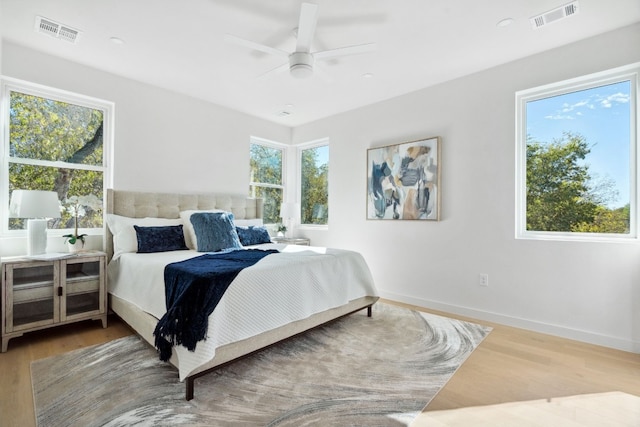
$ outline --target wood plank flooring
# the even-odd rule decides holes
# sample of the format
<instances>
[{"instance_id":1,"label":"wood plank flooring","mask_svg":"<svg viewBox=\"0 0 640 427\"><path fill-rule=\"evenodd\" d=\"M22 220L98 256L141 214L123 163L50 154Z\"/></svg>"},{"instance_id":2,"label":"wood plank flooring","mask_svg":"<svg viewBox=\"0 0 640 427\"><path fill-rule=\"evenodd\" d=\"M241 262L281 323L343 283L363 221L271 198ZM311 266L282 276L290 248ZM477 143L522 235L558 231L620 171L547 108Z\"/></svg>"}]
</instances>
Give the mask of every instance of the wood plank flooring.
<instances>
[{"instance_id":1,"label":"wood plank flooring","mask_svg":"<svg viewBox=\"0 0 640 427\"><path fill-rule=\"evenodd\" d=\"M619 391L640 397L640 355L606 348L485 322L476 322L491 325L494 329L428 406L425 411L441 410L515 402L552 399L569 396ZM103 329L99 322L87 321L28 334L9 341L9 352L0 354L0 425L26 427L35 425L30 375L30 361L105 342L131 334L132 330L115 316L109 316L109 328ZM475 320L429 310L422 310L469 321ZM421 308L397 303L399 305L416 309ZM423 425L420 416L415 425Z\"/></svg>"}]
</instances>

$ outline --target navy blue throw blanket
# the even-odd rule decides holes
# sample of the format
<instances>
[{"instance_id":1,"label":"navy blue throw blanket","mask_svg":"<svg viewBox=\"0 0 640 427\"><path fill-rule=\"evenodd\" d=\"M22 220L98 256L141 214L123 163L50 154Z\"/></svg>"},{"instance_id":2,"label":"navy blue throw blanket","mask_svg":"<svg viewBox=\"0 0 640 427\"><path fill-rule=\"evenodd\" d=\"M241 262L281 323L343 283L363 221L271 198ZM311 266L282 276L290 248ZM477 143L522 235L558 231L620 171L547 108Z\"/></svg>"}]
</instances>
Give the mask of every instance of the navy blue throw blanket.
<instances>
[{"instance_id":1,"label":"navy blue throw blanket","mask_svg":"<svg viewBox=\"0 0 640 427\"><path fill-rule=\"evenodd\" d=\"M270 254L279 252L275 250L268 250L248 249L219 254L207 254L180 262L168 264L164 271L167 313L159 320L154 332L155 338L155 345L160 355L160 360L166 361L171 357L173 345L182 345L191 351L195 350L197 342L203 340L206 336L209 316L213 311L229 286L242 269L253 265L263 258Z\"/></svg>"}]
</instances>

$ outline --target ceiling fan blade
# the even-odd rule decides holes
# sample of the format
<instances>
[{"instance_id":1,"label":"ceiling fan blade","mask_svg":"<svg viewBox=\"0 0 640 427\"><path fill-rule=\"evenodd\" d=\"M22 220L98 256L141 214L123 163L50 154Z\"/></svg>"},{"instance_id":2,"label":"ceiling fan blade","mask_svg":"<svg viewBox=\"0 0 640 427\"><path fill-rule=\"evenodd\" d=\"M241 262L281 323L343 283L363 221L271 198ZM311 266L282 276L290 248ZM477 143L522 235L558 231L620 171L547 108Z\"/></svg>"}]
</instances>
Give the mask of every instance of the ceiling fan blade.
<instances>
[{"instance_id":1,"label":"ceiling fan blade","mask_svg":"<svg viewBox=\"0 0 640 427\"><path fill-rule=\"evenodd\" d=\"M284 72L289 70L289 63L287 62L262 74L258 76L257 75L257 80L259 80L263 81L268 79L276 75Z\"/></svg>"},{"instance_id":2,"label":"ceiling fan blade","mask_svg":"<svg viewBox=\"0 0 640 427\"><path fill-rule=\"evenodd\" d=\"M376 43L367 43L369 44L356 45L339 48L323 51L313 53L314 59L324 59L348 55L352 55L366 53L374 51L376 48Z\"/></svg>"},{"instance_id":3,"label":"ceiling fan blade","mask_svg":"<svg viewBox=\"0 0 640 427\"><path fill-rule=\"evenodd\" d=\"M317 11L318 7L316 4L306 3L302 3L298 27L297 41L296 48L296 52L310 52L311 47L317 23Z\"/></svg>"},{"instance_id":4,"label":"ceiling fan blade","mask_svg":"<svg viewBox=\"0 0 640 427\"><path fill-rule=\"evenodd\" d=\"M229 34L225 34L224 39L227 42L235 44L251 49L274 55L288 57L289 53L284 51L261 44L235 36Z\"/></svg>"}]
</instances>

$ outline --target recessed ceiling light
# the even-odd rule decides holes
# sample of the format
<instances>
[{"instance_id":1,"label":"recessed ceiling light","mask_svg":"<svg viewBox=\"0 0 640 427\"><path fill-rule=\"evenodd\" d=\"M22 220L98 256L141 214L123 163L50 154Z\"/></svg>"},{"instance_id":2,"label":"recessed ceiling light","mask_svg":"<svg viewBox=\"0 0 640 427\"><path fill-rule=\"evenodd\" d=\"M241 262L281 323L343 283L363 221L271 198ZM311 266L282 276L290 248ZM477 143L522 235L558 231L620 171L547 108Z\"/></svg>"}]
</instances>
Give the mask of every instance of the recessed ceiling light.
<instances>
[{"instance_id":1,"label":"recessed ceiling light","mask_svg":"<svg viewBox=\"0 0 640 427\"><path fill-rule=\"evenodd\" d=\"M362 75L362 78L369 79L374 77L374 74L372 73L366 73Z\"/></svg>"},{"instance_id":2,"label":"recessed ceiling light","mask_svg":"<svg viewBox=\"0 0 640 427\"><path fill-rule=\"evenodd\" d=\"M506 18L501 20L495 25L498 27L506 27L512 24L514 20L511 18Z\"/></svg>"},{"instance_id":3,"label":"recessed ceiling light","mask_svg":"<svg viewBox=\"0 0 640 427\"><path fill-rule=\"evenodd\" d=\"M109 39L112 43L116 44L121 45L125 43L124 40L118 37L112 37Z\"/></svg>"}]
</instances>

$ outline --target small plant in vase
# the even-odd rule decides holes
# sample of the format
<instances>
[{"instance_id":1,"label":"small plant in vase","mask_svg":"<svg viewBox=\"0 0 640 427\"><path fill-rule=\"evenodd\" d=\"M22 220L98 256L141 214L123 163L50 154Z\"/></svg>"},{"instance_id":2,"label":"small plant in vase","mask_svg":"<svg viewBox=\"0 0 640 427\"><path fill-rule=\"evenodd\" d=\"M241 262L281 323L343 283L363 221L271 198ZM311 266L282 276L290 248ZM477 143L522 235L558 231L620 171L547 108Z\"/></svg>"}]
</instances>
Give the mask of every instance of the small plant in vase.
<instances>
[{"instance_id":1,"label":"small plant in vase","mask_svg":"<svg viewBox=\"0 0 640 427\"><path fill-rule=\"evenodd\" d=\"M101 209L102 203L95 195L88 195L86 196L71 196L65 200L66 207L65 210L74 217L74 233L63 235L68 246L70 252L80 252L84 247L86 234L78 234L78 218L86 215L86 207L95 210Z\"/></svg>"},{"instance_id":2,"label":"small plant in vase","mask_svg":"<svg viewBox=\"0 0 640 427\"><path fill-rule=\"evenodd\" d=\"M284 237L287 230L287 227L283 224L278 224L277 229L277 236L280 237Z\"/></svg>"}]
</instances>

